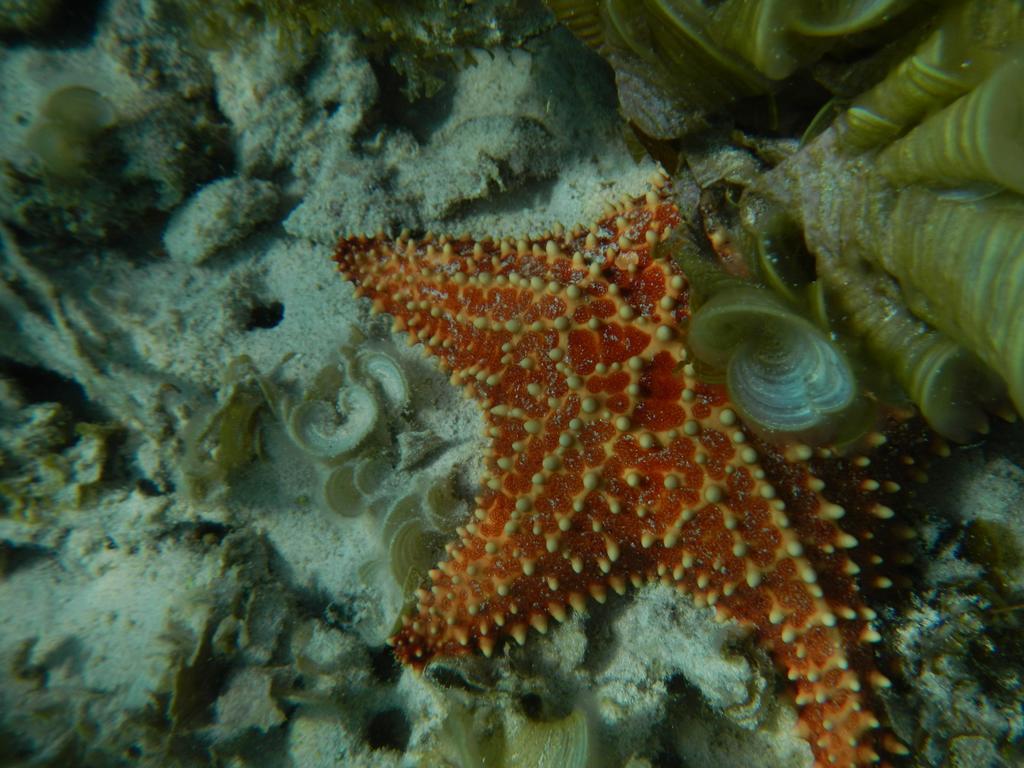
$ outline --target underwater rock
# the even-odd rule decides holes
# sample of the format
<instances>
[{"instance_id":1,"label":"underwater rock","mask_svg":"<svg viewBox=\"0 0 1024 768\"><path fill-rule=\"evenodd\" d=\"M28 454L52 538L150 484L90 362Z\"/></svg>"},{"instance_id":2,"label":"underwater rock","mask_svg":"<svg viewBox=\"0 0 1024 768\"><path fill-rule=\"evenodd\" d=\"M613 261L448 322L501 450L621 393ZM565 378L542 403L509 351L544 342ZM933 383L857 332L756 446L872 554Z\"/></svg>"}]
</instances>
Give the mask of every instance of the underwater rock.
<instances>
[{"instance_id":1,"label":"underwater rock","mask_svg":"<svg viewBox=\"0 0 1024 768\"><path fill-rule=\"evenodd\" d=\"M164 234L164 243L171 258L194 265L202 264L212 255L247 236L252 230L273 217L279 199L276 186L268 181L239 177L233 177L219 180L203 187L171 217Z\"/></svg>"},{"instance_id":2,"label":"underwater rock","mask_svg":"<svg viewBox=\"0 0 1024 768\"><path fill-rule=\"evenodd\" d=\"M10 32L14 31L26 33L35 31L51 22L62 5L64 0L0 0L0 32Z\"/></svg>"},{"instance_id":3,"label":"underwater rock","mask_svg":"<svg viewBox=\"0 0 1024 768\"><path fill-rule=\"evenodd\" d=\"M372 105L358 79L351 82L352 108L334 113L292 165L301 179L317 172L305 198L283 223L288 233L325 242L332 240L340 220L351 221L353 229L374 232L402 225L424 229L439 228L445 220L459 219L465 228L479 228L507 213L509 205L496 202L505 198L524 201L550 192L566 168L581 167L581 177L566 196L584 203L602 195L609 178L640 180L648 175L650 166L638 165L620 153L621 139L614 109L614 95L595 55L586 52L565 30L557 29L540 36L527 50L477 52L472 62L460 69L437 99L420 105L413 121L390 119L391 99L373 80ZM343 116L366 115L360 132L350 139L351 122ZM524 217L523 229L541 226L545 223ZM596 175L591 164L608 161L611 165ZM580 215L564 213L565 220Z\"/></svg>"},{"instance_id":4,"label":"underwater rock","mask_svg":"<svg viewBox=\"0 0 1024 768\"><path fill-rule=\"evenodd\" d=\"M680 602L673 591L660 585L653 585L641 591L615 622L617 643L604 651L607 660L595 676L605 722L626 727L630 722L645 719L655 723L664 716L666 687L677 685L672 680L685 680L704 705L746 728L751 728L762 719L770 705L770 673L749 662L742 652L730 648L741 642L742 630L732 624L715 622L712 611ZM587 652L592 655L598 650L592 640ZM674 638L670 644L663 641L666 637Z\"/></svg>"},{"instance_id":5,"label":"underwater rock","mask_svg":"<svg viewBox=\"0 0 1024 768\"><path fill-rule=\"evenodd\" d=\"M895 730L914 747L914 752L929 765L959 765L948 761L974 753L991 755L991 762L963 764L1010 768L1024 759L1020 745L1024 732L1021 690L1023 675L1019 622L1010 612L995 611L988 600L966 589L946 585L926 593L898 623L897 645L906 665L905 673L910 683L907 701L893 710Z\"/></svg>"},{"instance_id":6,"label":"underwater rock","mask_svg":"<svg viewBox=\"0 0 1024 768\"><path fill-rule=\"evenodd\" d=\"M752 765L767 766L774 768L808 768L815 765L807 745L794 738L791 733L795 725L792 712L782 708L773 711L754 729L746 729L725 718L717 718L702 710L699 703L688 697L681 695L669 715L671 725L669 739L671 743L671 754L684 765L711 766L718 768L747 768Z\"/></svg>"},{"instance_id":7,"label":"underwater rock","mask_svg":"<svg viewBox=\"0 0 1024 768\"><path fill-rule=\"evenodd\" d=\"M360 30L360 54L382 61L402 82L402 94L410 101L423 96L431 97L444 85L453 68L466 64L471 48L519 47L546 28L549 19L537 0L475 0L470 4L459 0L353 0L340 4L331 0L309 0L300 4L276 0L174 0L181 18L186 22L195 43L207 49L243 48L257 35L274 41L277 58L285 60L300 58L315 47L318 39L339 28Z\"/></svg>"},{"instance_id":8,"label":"underwater rock","mask_svg":"<svg viewBox=\"0 0 1024 768\"><path fill-rule=\"evenodd\" d=\"M98 243L136 229L148 214L169 212L191 192L195 185L222 173L231 162L224 121L211 102L209 68L182 45L183 30L164 24L157 9L126 0L104 3L97 31L78 48L13 46L0 61L0 78L12 86L4 90L0 137L0 216L35 238L56 242Z\"/></svg>"},{"instance_id":9,"label":"underwater rock","mask_svg":"<svg viewBox=\"0 0 1024 768\"><path fill-rule=\"evenodd\" d=\"M291 611L288 605L288 595L280 588L261 585L250 592L245 609L245 614L238 637L238 649L241 656L247 663L265 665L270 662L285 627L290 619Z\"/></svg>"},{"instance_id":10,"label":"underwater rock","mask_svg":"<svg viewBox=\"0 0 1024 768\"><path fill-rule=\"evenodd\" d=\"M314 620L306 620L297 626L291 636L291 652L299 669L312 678L311 683L327 692L340 683L335 675L344 672L354 676L359 676L367 661L364 647L356 641L353 636Z\"/></svg>"},{"instance_id":11,"label":"underwater rock","mask_svg":"<svg viewBox=\"0 0 1024 768\"><path fill-rule=\"evenodd\" d=\"M272 675L265 670L257 668L244 668L232 676L228 682L226 691L219 696L215 704L216 718L216 729L219 735L229 738L241 735L250 728L265 732L285 722L286 718L278 706L271 692L273 681Z\"/></svg>"},{"instance_id":12,"label":"underwater rock","mask_svg":"<svg viewBox=\"0 0 1024 768\"><path fill-rule=\"evenodd\" d=\"M99 527L70 523L48 557L9 575L0 594L0 613L21 617L19 622L7 622L0 638L0 665L5 672L0 697L5 729L14 729L34 755L45 756L73 746L91 764L104 764L111 755L124 755L132 745L161 765L171 765L166 753L172 735L182 737L215 699L222 659L214 658L207 640L211 617L238 598L245 582L236 568L223 568L217 557L208 557L205 548L164 538L158 549L152 542L153 522L141 519L138 499L110 493L77 518L99 516ZM105 723L118 723L117 728L100 728Z\"/></svg>"},{"instance_id":13,"label":"underwater rock","mask_svg":"<svg viewBox=\"0 0 1024 768\"><path fill-rule=\"evenodd\" d=\"M316 120L299 85L299 73L311 65L313 50L298 56L282 58L273 36L268 30L253 38L248 45L229 48L211 53L209 61L214 74L215 94L219 110L230 121L233 131L233 143L239 171L248 176L267 176L294 161L313 131L307 121ZM331 36L324 43L339 47L326 61L325 70L345 84L342 89L348 106L358 115L357 103L367 98L361 94L366 89L373 94L376 84L366 63L353 61L353 55L344 56L342 52L351 51L351 43Z\"/></svg>"},{"instance_id":14,"label":"underwater rock","mask_svg":"<svg viewBox=\"0 0 1024 768\"><path fill-rule=\"evenodd\" d=\"M374 765L383 768L398 768L401 764L401 756L397 753L382 753L371 764L371 755L359 736L330 718L311 713L292 717L288 731L288 755L293 765L315 768L334 768L338 765Z\"/></svg>"},{"instance_id":15,"label":"underwater rock","mask_svg":"<svg viewBox=\"0 0 1024 768\"><path fill-rule=\"evenodd\" d=\"M178 204L191 186L211 176L218 158L223 155L223 135L217 116L201 103L190 103L183 99L174 99L140 116L118 121L97 135L92 128L76 136L68 134L72 123L49 121L32 136L28 149L34 149L38 165L29 157L6 163L0 181L0 215L36 237L92 243L125 234L140 217L151 211L167 212Z\"/></svg>"}]
</instances>

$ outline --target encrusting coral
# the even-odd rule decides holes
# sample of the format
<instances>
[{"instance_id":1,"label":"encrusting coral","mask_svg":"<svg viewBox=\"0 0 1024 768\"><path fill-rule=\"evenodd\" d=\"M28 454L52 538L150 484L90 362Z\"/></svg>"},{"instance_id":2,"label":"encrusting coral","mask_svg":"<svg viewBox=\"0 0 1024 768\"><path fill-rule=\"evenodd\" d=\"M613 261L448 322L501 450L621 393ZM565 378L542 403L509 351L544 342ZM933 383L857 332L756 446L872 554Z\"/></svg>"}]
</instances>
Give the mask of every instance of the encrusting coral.
<instances>
[{"instance_id":1,"label":"encrusting coral","mask_svg":"<svg viewBox=\"0 0 1024 768\"><path fill-rule=\"evenodd\" d=\"M744 427L721 385L699 382L687 357L685 323L690 315L688 279L666 256L659 245L681 221L663 176L645 198L626 200L587 230L559 231L539 239L342 238L335 253L340 270L378 310L395 316L395 328L423 345L483 409L491 443L473 518L459 529L392 641L399 658L419 669L436 656L496 652L507 637L523 643L530 627L541 632L587 602L650 580L663 580L748 627L786 670L795 687L802 731L821 765L861 766L907 749L879 728L873 692L890 684L876 668L870 644L879 640L869 597L894 583L886 549L903 536L886 501L914 460L901 448L924 440L910 423L893 429L893 441L876 435L873 456L837 459L798 444L775 448Z\"/></svg>"},{"instance_id":2,"label":"encrusting coral","mask_svg":"<svg viewBox=\"0 0 1024 768\"><path fill-rule=\"evenodd\" d=\"M178 95L156 102L136 105L125 115L102 94L92 87L78 85L57 89L41 106L39 117L24 136L24 152L0 162L0 216L34 236L91 243L125 234L140 215L154 211L168 212L180 203L196 183L210 179L217 163L226 158L225 130L220 118L209 104L203 107L204 114L195 116L188 100Z\"/></svg>"}]
</instances>

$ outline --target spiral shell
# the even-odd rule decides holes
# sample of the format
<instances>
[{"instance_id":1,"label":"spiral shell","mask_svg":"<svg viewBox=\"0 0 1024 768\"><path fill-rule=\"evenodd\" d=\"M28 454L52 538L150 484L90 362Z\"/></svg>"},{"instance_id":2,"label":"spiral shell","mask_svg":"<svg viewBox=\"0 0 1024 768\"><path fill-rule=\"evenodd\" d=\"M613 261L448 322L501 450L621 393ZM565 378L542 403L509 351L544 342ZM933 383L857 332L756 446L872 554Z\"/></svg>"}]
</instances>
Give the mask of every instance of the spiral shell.
<instances>
[{"instance_id":1,"label":"spiral shell","mask_svg":"<svg viewBox=\"0 0 1024 768\"><path fill-rule=\"evenodd\" d=\"M356 355L357 368L363 381L369 380L375 382L380 389L388 405L395 410L399 410L405 407L409 399L410 389L406 376L400 365L389 354L373 349L360 349Z\"/></svg>"},{"instance_id":2,"label":"spiral shell","mask_svg":"<svg viewBox=\"0 0 1024 768\"><path fill-rule=\"evenodd\" d=\"M817 327L791 310L766 291L749 286L735 288L711 297L692 318L687 342L698 359L726 371L726 382L733 402L749 424L765 432L818 436L835 433L837 418L853 406L858 393L856 378L845 356Z\"/></svg>"},{"instance_id":3,"label":"spiral shell","mask_svg":"<svg viewBox=\"0 0 1024 768\"><path fill-rule=\"evenodd\" d=\"M320 399L306 400L294 407L288 415L288 425L293 441L311 455L325 461L331 461L341 458L360 445L371 432L376 424L378 416L378 405L375 397L365 386L351 385L340 390L337 396L337 406Z\"/></svg>"}]
</instances>

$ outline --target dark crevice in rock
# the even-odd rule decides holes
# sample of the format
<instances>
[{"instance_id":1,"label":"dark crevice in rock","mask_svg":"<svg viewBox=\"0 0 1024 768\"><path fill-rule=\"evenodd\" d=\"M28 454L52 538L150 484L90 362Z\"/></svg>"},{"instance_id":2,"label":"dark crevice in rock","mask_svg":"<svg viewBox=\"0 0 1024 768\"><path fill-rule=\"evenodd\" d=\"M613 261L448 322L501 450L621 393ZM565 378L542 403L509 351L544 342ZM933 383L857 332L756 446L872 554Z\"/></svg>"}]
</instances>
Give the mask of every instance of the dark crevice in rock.
<instances>
[{"instance_id":1,"label":"dark crevice in rock","mask_svg":"<svg viewBox=\"0 0 1024 768\"><path fill-rule=\"evenodd\" d=\"M367 724L366 735L367 743L374 749L388 749L402 752L406 749L411 733L410 724L404 712L399 709L388 709L374 715Z\"/></svg>"},{"instance_id":2,"label":"dark crevice in rock","mask_svg":"<svg viewBox=\"0 0 1024 768\"><path fill-rule=\"evenodd\" d=\"M249 315L245 326L245 330L250 331L258 329L270 329L275 327L284 319L284 305L279 301L271 301L271 302L256 304L250 308Z\"/></svg>"}]
</instances>

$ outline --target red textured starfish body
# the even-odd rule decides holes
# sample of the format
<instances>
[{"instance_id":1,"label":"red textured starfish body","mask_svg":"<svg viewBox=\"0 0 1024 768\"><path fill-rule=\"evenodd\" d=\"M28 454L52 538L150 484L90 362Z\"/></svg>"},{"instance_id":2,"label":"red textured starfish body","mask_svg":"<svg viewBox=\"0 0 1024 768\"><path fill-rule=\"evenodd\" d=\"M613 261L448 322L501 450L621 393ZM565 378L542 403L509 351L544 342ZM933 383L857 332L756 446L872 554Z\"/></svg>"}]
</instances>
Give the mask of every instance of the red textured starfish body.
<instances>
[{"instance_id":1,"label":"red textured starfish body","mask_svg":"<svg viewBox=\"0 0 1024 768\"><path fill-rule=\"evenodd\" d=\"M474 516L458 533L392 642L399 659L420 669L434 656L463 654L477 648L488 656L508 636L523 644L530 626L541 632L572 609L654 579L670 582L702 604L751 628L793 682L802 735L810 742L818 767L875 765L880 753L905 754L905 748L882 730L871 708L873 690L889 683L875 668L870 643L879 640L864 594L890 585L865 541L885 538L893 512L879 500L888 489L866 475L869 460L823 459L803 445L780 450L759 440L742 426L722 386L698 382L682 343L690 310L686 277L655 247L680 220L660 175L647 196L624 202L590 228L533 240L343 238L335 253L340 272L415 341L420 342L483 409L491 446Z\"/></svg>"}]
</instances>

